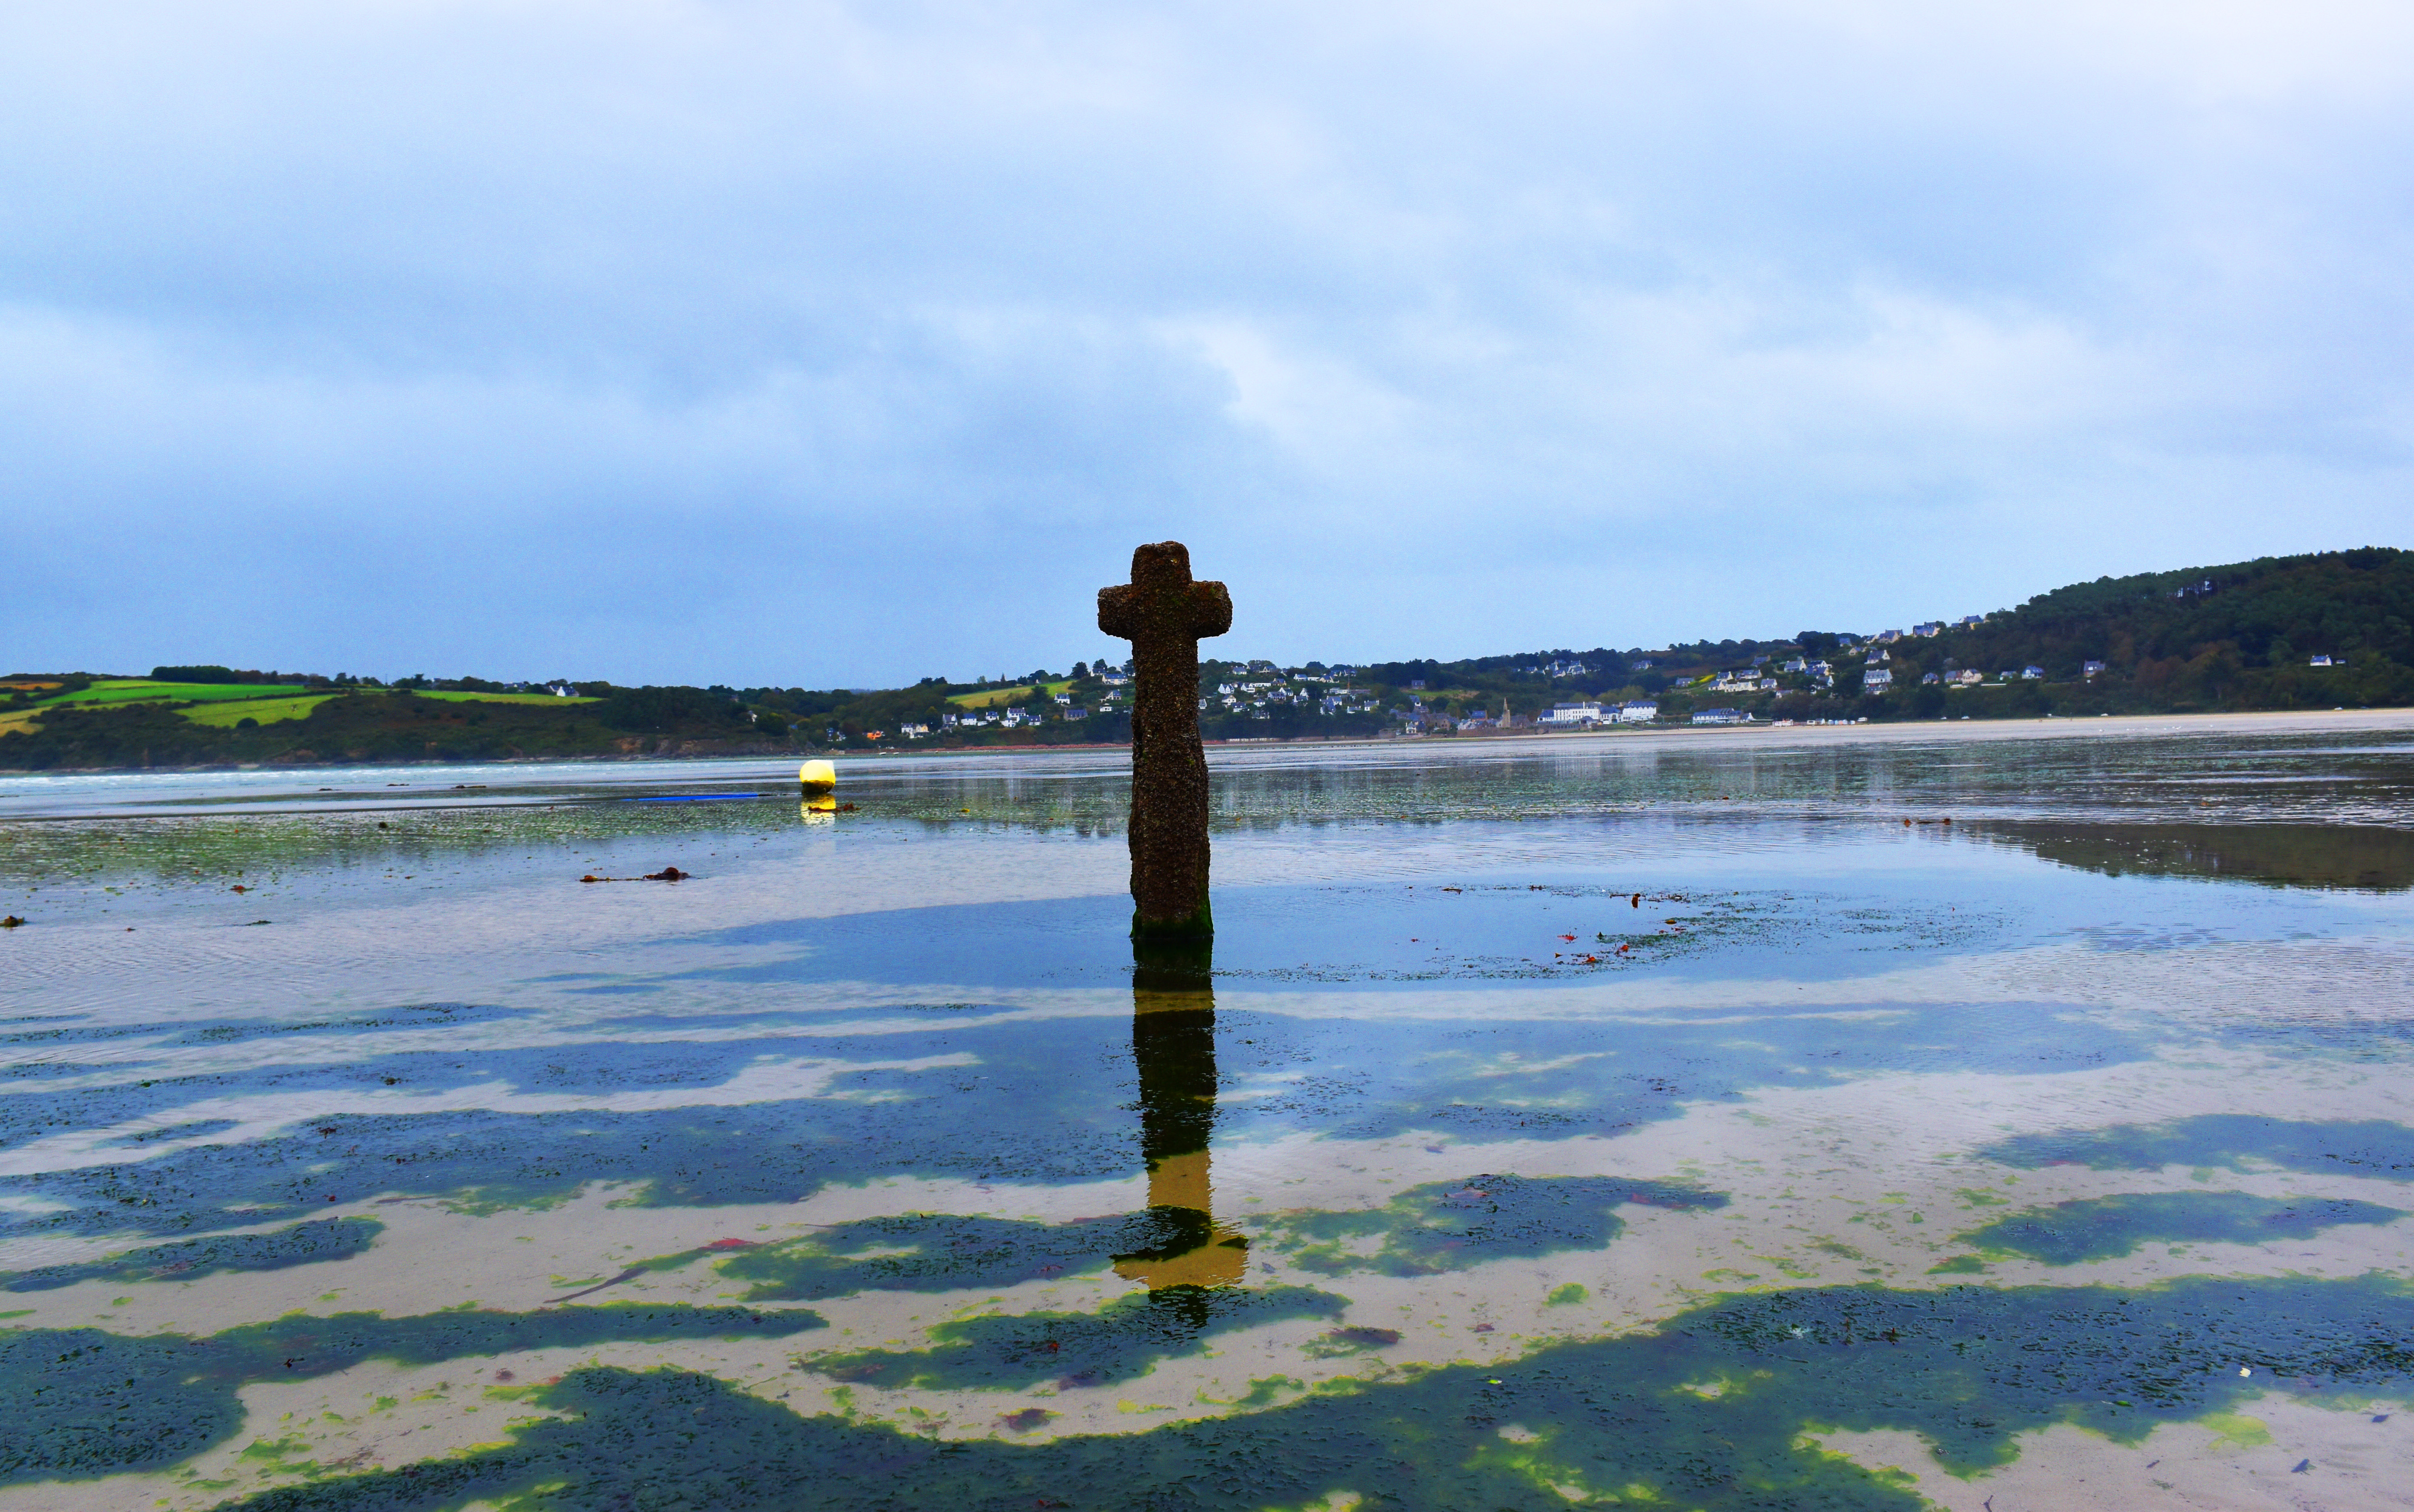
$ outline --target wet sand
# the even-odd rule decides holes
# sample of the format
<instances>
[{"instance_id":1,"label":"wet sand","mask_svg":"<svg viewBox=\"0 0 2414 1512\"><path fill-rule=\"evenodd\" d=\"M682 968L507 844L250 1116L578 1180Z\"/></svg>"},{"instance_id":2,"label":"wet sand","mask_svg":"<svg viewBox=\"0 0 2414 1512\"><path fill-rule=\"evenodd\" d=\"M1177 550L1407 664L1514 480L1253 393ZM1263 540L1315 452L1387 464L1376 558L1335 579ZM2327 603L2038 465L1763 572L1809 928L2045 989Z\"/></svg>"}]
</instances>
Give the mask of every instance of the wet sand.
<instances>
[{"instance_id":1,"label":"wet sand","mask_svg":"<svg viewBox=\"0 0 2414 1512\"><path fill-rule=\"evenodd\" d=\"M1180 1038L1136 1036L1115 769L1097 755L850 766L851 814L817 823L767 770L749 800L654 806L632 799L746 789L747 772L409 773L322 796L323 773L0 785L0 882L30 925L1 941L1 1389L34 1430L0 1474L0 1506L212 1507L296 1487L308 1505L580 1505L684 1488L718 1505L1148 1505L1137 1490L1191 1466L1217 1506L1747 1505L1753 1496L1867 1506L2404 1506L2414 1167L2414 916L2392 837L2414 831L2414 718L2360 715L1749 732L1218 751L1217 947ZM1208 1133L1153 1179L1141 1146L1176 1128ZM592 884L672 862L693 882ZM678 1418L680 1448L633 1430Z\"/></svg>"}]
</instances>

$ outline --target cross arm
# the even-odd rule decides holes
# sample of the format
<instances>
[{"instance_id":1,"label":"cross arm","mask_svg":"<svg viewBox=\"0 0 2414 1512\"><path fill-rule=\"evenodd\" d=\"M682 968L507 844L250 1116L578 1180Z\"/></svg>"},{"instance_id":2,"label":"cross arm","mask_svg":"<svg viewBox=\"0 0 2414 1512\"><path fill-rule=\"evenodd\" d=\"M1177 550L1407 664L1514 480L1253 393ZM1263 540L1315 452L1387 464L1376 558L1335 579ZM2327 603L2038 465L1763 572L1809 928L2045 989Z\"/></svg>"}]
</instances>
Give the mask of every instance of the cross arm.
<instances>
[{"instance_id":1,"label":"cross arm","mask_svg":"<svg viewBox=\"0 0 2414 1512\"><path fill-rule=\"evenodd\" d=\"M1097 597L1097 624L1101 632L1123 639L1137 640L1141 632L1139 595L1132 586L1123 585L1100 588Z\"/></svg>"},{"instance_id":2,"label":"cross arm","mask_svg":"<svg viewBox=\"0 0 2414 1512\"><path fill-rule=\"evenodd\" d=\"M1207 637L1223 635L1230 629L1232 615L1231 601L1225 585L1218 580L1192 583L1188 591L1189 600L1186 631L1193 636Z\"/></svg>"}]
</instances>

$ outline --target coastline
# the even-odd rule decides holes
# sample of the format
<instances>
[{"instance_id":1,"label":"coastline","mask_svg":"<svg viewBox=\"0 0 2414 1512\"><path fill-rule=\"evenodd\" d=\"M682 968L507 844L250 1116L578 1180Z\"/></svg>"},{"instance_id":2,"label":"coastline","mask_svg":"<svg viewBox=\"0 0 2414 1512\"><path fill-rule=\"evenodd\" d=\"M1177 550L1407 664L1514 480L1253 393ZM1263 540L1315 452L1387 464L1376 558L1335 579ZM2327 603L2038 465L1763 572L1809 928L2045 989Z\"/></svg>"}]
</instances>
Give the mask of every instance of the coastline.
<instances>
[{"instance_id":1,"label":"coastline","mask_svg":"<svg viewBox=\"0 0 2414 1512\"><path fill-rule=\"evenodd\" d=\"M1974 738L2011 739L2138 735L2188 729L2211 731L2414 727L2414 706L2357 709L2252 711L1884 721L1831 725L1617 726L1573 731L1533 730L1477 734L1206 738L1209 752L1334 749L1503 749L1535 745L1612 748L1639 741L1685 745L1747 739L1781 745ZM397 761L231 763L0 769L0 779L142 775L199 775L261 772L332 772L376 769L540 768L579 764L759 763L824 758L848 762L958 760L1128 750L1128 741L879 749L802 747L708 751L618 751L587 754Z\"/></svg>"}]
</instances>

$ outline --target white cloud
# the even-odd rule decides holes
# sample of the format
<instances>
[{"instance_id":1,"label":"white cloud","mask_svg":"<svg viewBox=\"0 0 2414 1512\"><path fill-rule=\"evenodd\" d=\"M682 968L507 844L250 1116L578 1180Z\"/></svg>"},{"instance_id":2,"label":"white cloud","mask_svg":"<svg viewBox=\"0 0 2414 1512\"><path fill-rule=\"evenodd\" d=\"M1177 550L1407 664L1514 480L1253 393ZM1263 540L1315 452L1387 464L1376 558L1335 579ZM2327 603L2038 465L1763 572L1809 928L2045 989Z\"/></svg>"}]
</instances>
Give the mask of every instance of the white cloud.
<instances>
[{"instance_id":1,"label":"white cloud","mask_svg":"<svg viewBox=\"0 0 2414 1512\"><path fill-rule=\"evenodd\" d=\"M1087 602L1139 541L1180 534L1239 597L1233 650L1295 655L1450 654L1903 619L1902 583L1984 606L2103 572L2394 538L2408 472L2409 207L2392 186L2414 142L2414 14L2383 6L1559 5L1157 8L476 3L22 8L0 18L0 437L29 613L10 628L12 663L138 667L185 658L374 670L853 684L1064 660L1095 648ZM1615 596L1548 591L1584 564Z\"/></svg>"}]
</instances>

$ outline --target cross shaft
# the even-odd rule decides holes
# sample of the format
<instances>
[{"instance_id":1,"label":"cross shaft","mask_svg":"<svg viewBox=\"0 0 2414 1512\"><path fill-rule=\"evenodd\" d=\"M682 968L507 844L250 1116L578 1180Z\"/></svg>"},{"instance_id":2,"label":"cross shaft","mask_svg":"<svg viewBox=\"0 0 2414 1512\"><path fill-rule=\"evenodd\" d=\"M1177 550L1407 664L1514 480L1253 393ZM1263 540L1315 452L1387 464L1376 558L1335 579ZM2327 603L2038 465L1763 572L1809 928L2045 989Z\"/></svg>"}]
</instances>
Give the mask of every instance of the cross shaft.
<instances>
[{"instance_id":1,"label":"cross shaft","mask_svg":"<svg viewBox=\"0 0 2414 1512\"><path fill-rule=\"evenodd\" d=\"M1135 940L1192 940L1213 938L1209 899L1208 779L1198 719L1198 640L1229 630L1230 599L1223 583L1193 581L1186 546L1170 541L1135 549L1130 583L1099 590L1097 621L1101 631L1133 642L1135 691L1132 723L1133 778L1129 835Z\"/></svg>"}]
</instances>

